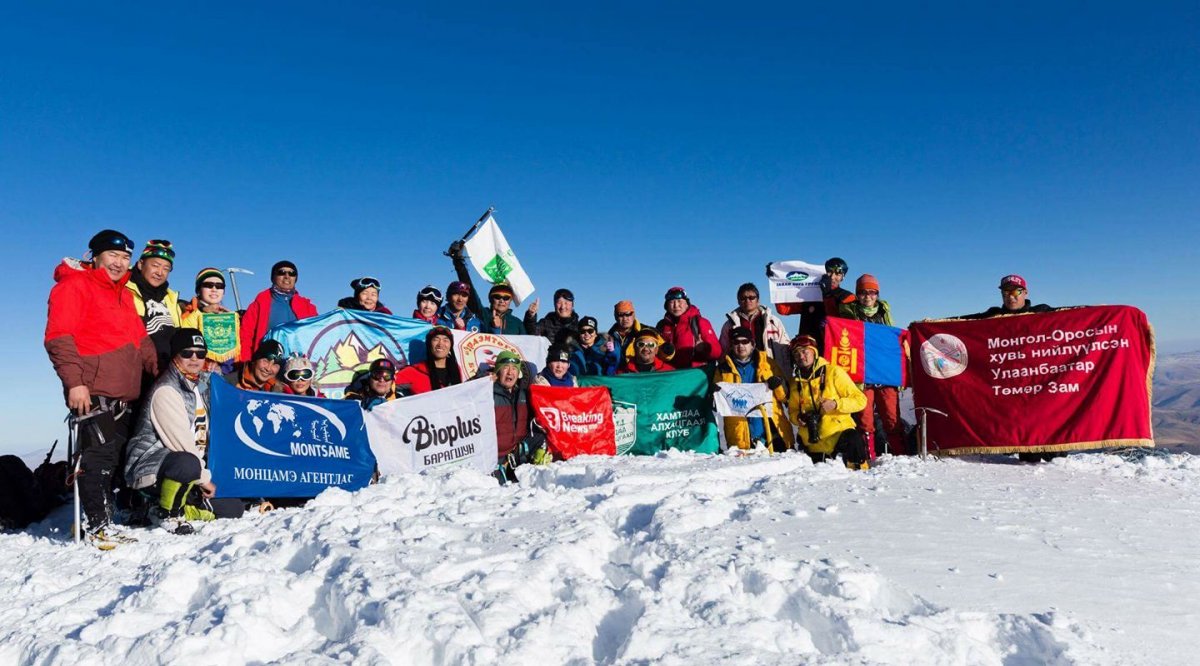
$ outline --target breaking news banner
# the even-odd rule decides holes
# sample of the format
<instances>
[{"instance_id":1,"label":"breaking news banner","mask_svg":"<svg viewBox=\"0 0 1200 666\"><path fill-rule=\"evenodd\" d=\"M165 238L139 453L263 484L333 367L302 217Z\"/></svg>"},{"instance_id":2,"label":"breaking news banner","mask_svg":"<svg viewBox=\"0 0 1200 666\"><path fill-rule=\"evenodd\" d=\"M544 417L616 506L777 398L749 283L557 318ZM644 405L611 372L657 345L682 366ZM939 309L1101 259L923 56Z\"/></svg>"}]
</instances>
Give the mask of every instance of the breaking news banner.
<instances>
[{"instance_id":1,"label":"breaking news banner","mask_svg":"<svg viewBox=\"0 0 1200 666\"><path fill-rule=\"evenodd\" d=\"M497 464L497 442L492 381L483 378L381 404L365 415L366 427L381 474L418 473L426 470L463 466L489 475Z\"/></svg>"},{"instance_id":2,"label":"breaking news banner","mask_svg":"<svg viewBox=\"0 0 1200 666\"><path fill-rule=\"evenodd\" d=\"M268 331L266 338L279 341L287 354L301 353L312 361L314 368L313 385L330 398L341 398L356 374L367 369L374 360L382 358L391 359L399 368L424 359L425 352L424 337L433 326L424 321L373 312L341 309L336 309L327 313L274 327Z\"/></svg>"},{"instance_id":3,"label":"breaking news banner","mask_svg":"<svg viewBox=\"0 0 1200 666\"><path fill-rule=\"evenodd\" d=\"M1150 385L1155 357L1153 333L1144 313L1131 306L1087 306L1044 313L1011 315L981 320L944 320L913 323L909 328L914 355L912 377L915 405L944 411L949 416L927 415L929 451L941 454L1052 452L1119 446L1153 446Z\"/></svg>"},{"instance_id":4,"label":"breaking news banner","mask_svg":"<svg viewBox=\"0 0 1200 666\"><path fill-rule=\"evenodd\" d=\"M218 377L213 377L210 384L211 423L208 465L219 497L314 497L327 488L335 486L350 491L361 489L371 483L376 461L369 445L361 409L357 402L240 390Z\"/></svg>"},{"instance_id":5,"label":"breaking news banner","mask_svg":"<svg viewBox=\"0 0 1200 666\"><path fill-rule=\"evenodd\" d=\"M557 459L566 460L579 455L615 455L616 451L612 401L608 390L602 387L575 388L532 385L530 389L531 403L537 422L546 433L550 449Z\"/></svg>"},{"instance_id":6,"label":"breaking news banner","mask_svg":"<svg viewBox=\"0 0 1200 666\"><path fill-rule=\"evenodd\" d=\"M799 314L804 303L820 302L824 299L820 283L825 274L823 265L810 264L800 260L772 262L768 266L770 300L780 315Z\"/></svg>"},{"instance_id":7,"label":"breaking news banner","mask_svg":"<svg viewBox=\"0 0 1200 666\"><path fill-rule=\"evenodd\" d=\"M509 335L453 330L454 350L464 381L476 377L481 371L485 373L490 371L498 354L503 351L511 351L518 354L526 363L526 372L532 375L540 371L544 365L550 342L542 336L518 335Z\"/></svg>"},{"instance_id":8,"label":"breaking news banner","mask_svg":"<svg viewBox=\"0 0 1200 666\"><path fill-rule=\"evenodd\" d=\"M708 398L708 375L701 369L689 369L669 372L608 376L587 376L578 378L581 386L600 386L610 390L612 402L617 454L652 455L669 448L702 453L717 453L719 446L713 415Z\"/></svg>"}]
</instances>

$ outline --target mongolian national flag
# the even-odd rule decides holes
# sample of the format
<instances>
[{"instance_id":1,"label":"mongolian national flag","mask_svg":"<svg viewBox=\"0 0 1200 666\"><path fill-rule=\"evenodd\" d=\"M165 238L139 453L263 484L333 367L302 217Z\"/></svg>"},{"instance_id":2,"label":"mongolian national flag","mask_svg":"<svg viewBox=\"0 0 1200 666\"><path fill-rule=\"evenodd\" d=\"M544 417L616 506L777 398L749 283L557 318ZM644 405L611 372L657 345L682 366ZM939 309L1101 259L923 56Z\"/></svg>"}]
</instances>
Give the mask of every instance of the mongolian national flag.
<instances>
[{"instance_id":1,"label":"mongolian national flag","mask_svg":"<svg viewBox=\"0 0 1200 666\"><path fill-rule=\"evenodd\" d=\"M846 371L855 382L887 386L907 386L906 357L907 338L903 329L872 323L833 317L826 318L824 347L827 360Z\"/></svg>"}]
</instances>

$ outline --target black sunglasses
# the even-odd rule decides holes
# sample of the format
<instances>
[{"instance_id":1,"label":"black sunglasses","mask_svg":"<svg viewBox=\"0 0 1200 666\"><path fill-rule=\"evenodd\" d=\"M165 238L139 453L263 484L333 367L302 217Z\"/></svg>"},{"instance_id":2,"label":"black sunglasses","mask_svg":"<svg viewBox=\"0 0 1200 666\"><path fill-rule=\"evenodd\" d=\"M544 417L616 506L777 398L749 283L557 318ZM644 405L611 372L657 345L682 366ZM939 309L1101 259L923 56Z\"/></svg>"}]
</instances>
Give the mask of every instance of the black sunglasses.
<instances>
[{"instance_id":1,"label":"black sunglasses","mask_svg":"<svg viewBox=\"0 0 1200 666\"><path fill-rule=\"evenodd\" d=\"M276 276L283 276L294 277L298 274L296 271L288 269L280 269L273 274Z\"/></svg>"},{"instance_id":2,"label":"black sunglasses","mask_svg":"<svg viewBox=\"0 0 1200 666\"><path fill-rule=\"evenodd\" d=\"M313 369L296 369L290 370L285 373L285 379L291 382L311 379L314 375Z\"/></svg>"},{"instance_id":3,"label":"black sunglasses","mask_svg":"<svg viewBox=\"0 0 1200 666\"><path fill-rule=\"evenodd\" d=\"M497 301L504 302L508 302L512 300L512 296L502 295L497 295L492 297L492 300Z\"/></svg>"},{"instance_id":4,"label":"black sunglasses","mask_svg":"<svg viewBox=\"0 0 1200 666\"><path fill-rule=\"evenodd\" d=\"M206 282L201 284L201 288L216 289L224 289L225 287L224 283L218 282Z\"/></svg>"},{"instance_id":5,"label":"black sunglasses","mask_svg":"<svg viewBox=\"0 0 1200 666\"><path fill-rule=\"evenodd\" d=\"M202 359L206 357L208 351L199 349L186 349L179 352L178 356L183 359L193 359L198 358Z\"/></svg>"}]
</instances>

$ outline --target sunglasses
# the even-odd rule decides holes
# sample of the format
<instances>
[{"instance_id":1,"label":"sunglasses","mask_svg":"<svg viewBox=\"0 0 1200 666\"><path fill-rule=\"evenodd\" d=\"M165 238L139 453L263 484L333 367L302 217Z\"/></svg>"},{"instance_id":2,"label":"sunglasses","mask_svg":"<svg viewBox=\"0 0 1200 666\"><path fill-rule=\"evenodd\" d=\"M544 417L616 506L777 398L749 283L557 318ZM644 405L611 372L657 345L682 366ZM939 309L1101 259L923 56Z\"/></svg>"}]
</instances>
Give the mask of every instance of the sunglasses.
<instances>
[{"instance_id":1,"label":"sunglasses","mask_svg":"<svg viewBox=\"0 0 1200 666\"><path fill-rule=\"evenodd\" d=\"M641 341L636 343L636 348L640 349L649 348L655 348L658 346L656 342L650 341Z\"/></svg>"},{"instance_id":2,"label":"sunglasses","mask_svg":"<svg viewBox=\"0 0 1200 666\"><path fill-rule=\"evenodd\" d=\"M732 340L732 344L737 345L749 345L754 343L751 340L743 338Z\"/></svg>"},{"instance_id":3,"label":"sunglasses","mask_svg":"<svg viewBox=\"0 0 1200 666\"><path fill-rule=\"evenodd\" d=\"M505 302L509 302L513 299L511 296L503 295L497 295L492 297L493 301Z\"/></svg>"},{"instance_id":4,"label":"sunglasses","mask_svg":"<svg viewBox=\"0 0 1200 666\"><path fill-rule=\"evenodd\" d=\"M1025 293L1026 289L1017 287L1015 288L1010 288L1002 290L1003 293L1007 295L1019 295Z\"/></svg>"},{"instance_id":5,"label":"sunglasses","mask_svg":"<svg viewBox=\"0 0 1200 666\"><path fill-rule=\"evenodd\" d=\"M297 272L293 270L287 269L280 269L273 274L276 276L280 276L293 277L297 276Z\"/></svg>"},{"instance_id":6,"label":"sunglasses","mask_svg":"<svg viewBox=\"0 0 1200 666\"><path fill-rule=\"evenodd\" d=\"M371 277L363 277L355 280L352 286L353 289L358 290L363 290L367 288L374 288L378 290L381 289L381 285L378 279Z\"/></svg>"},{"instance_id":7,"label":"sunglasses","mask_svg":"<svg viewBox=\"0 0 1200 666\"><path fill-rule=\"evenodd\" d=\"M195 349L186 349L179 352L178 356L183 359L201 359L205 358L207 354L207 350Z\"/></svg>"},{"instance_id":8,"label":"sunglasses","mask_svg":"<svg viewBox=\"0 0 1200 666\"><path fill-rule=\"evenodd\" d=\"M220 282L206 282L201 284L201 288L223 290L226 286Z\"/></svg>"},{"instance_id":9,"label":"sunglasses","mask_svg":"<svg viewBox=\"0 0 1200 666\"><path fill-rule=\"evenodd\" d=\"M581 328L580 331L581 334L596 334L596 329L592 328Z\"/></svg>"},{"instance_id":10,"label":"sunglasses","mask_svg":"<svg viewBox=\"0 0 1200 666\"><path fill-rule=\"evenodd\" d=\"M391 372L386 370L379 370L374 372L369 376L374 380L391 381L395 375Z\"/></svg>"},{"instance_id":11,"label":"sunglasses","mask_svg":"<svg viewBox=\"0 0 1200 666\"><path fill-rule=\"evenodd\" d=\"M285 379L290 382L309 380L315 375L312 369L294 369L286 372L285 375Z\"/></svg>"},{"instance_id":12,"label":"sunglasses","mask_svg":"<svg viewBox=\"0 0 1200 666\"><path fill-rule=\"evenodd\" d=\"M759 295L743 295L738 297L738 301L740 302L755 301L759 299Z\"/></svg>"},{"instance_id":13,"label":"sunglasses","mask_svg":"<svg viewBox=\"0 0 1200 666\"><path fill-rule=\"evenodd\" d=\"M615 316L620 318L629 317L633 317L635 313L631 312L618 312Z\"/></svg>"}]
</instances>

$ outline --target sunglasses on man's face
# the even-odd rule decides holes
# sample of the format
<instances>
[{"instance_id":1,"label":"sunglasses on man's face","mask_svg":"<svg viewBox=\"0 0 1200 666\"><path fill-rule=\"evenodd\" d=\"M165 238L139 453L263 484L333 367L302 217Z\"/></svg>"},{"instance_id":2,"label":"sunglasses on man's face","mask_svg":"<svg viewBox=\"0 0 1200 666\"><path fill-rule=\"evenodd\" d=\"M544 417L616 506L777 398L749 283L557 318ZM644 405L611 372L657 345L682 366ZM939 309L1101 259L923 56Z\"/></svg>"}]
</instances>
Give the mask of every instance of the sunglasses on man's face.
<instances>
[{"instance_id":1,"label":"sunglasses on man's face","mask_svg":"<svg viewBox=\"0 0 1200 666\"><path fill-rule=\"evenodd\" d=\"M636 349L652 348L656 348L658 346L656 342L650 341L641 341L636 343Z\"/></svg>"},{"instance_id":2,"label":"sunglasses on man's face","mask_svg":"<svg viewBox=\"0 0 1200 666\"><path fill-rule=\"evenodd\" d=\"M206 282L201 284L201 288L223 290L225 287L223 283L217 282Z\"/></svg>"},{"instance_id":3,"label":"sunglasses on man's face","mask_svg":"<svg viewBox=\"0 0 1200 666\"><path fill-rule=\"evenodd\" d=\"M587 334L592 335L596 334L596 329L592 328L584 328L580 329L581 336L583 334Z\"/></svg>"},{"instance_id":4,"label":"sunglasses on man's face","mask_svg":"<svg viewBox=\"0 0 1200 666\"><path fill-rule=\"evenodd\" d=\"M1011 288L1003 290L1003 294L1010 296L1016 296L1025 293L1025 289L1017 287L1018 288Z\"/></svg>"},{"instance_id":5,"label":"sunglasses on man's face","mask_svg":"<svg viewBox=\"0 0 1200 666\"><path fill-rule=\"evenodd\" d=\"M618 312L620 313L616 313L616 317L620 318L633 317L635 313L631 312Z\"/></svg>"},{"instance_id":6,"label":"sunglasses on man's face","mask_svg":"<svg viewBox=\"0 0 1200 666\"><path fill-rule=\"evenodd\" d=\"M372 380L381 381L391 381L395 375L387 371L376 371L370 375Z\"/></svg>"},{"instance_id":7,"label":"sunglasses on man's face","mask_svg":"<svg viewBox=\"0 0 1200 666\"><path fill-rule=\"evenodd\" d=\"M738 297L738 301L741 302L755 301L759 299L758 295L750 294L746 294Z\"/></svg>"},{"instance_id":8,"label":"sunglasses on man's face","mask_svg":"<svg viewBox=\"0 0 1200 666\"><path fill-rule=\"evenodd\" d=\"M505 302L509 302L513 299L511 296L503 295L497 295L492 297L493 301Z\"/></svg>"},{"instance_id":9,"label":"sunglasses on man's face","mask_svg":"<svg viewBox=\"0 0 1200 666\"><path fill-rule=\"evenodd\" d=\"M309 380L315 375L312 369L294 369L286 372L285 375L285 379L291 382Z\"/></svg>"},{"instance_id":10,"label":"sunglasses on man's face","mask_svg":"<svg viewBox=\"0 0 1200 666\"><path fill-rule=\"evenodd\" d=\"M183 359L194 359L198 358L203 359L207 354L206 350L196 349L186 349L179 352L178 356Z\"/></svg>"},{"instance_id":11,"label":"sunglasses on man's face","mask_svg":"<svg viewBox=\"0 0 1200 666\"><path fill-rule=\"evenodd\" d=\"M275 276L294 277L297 275L297 272L289 269L283 269L275 272L274 274Z\"/></svg>"}]
</instances>

